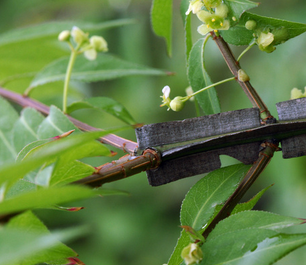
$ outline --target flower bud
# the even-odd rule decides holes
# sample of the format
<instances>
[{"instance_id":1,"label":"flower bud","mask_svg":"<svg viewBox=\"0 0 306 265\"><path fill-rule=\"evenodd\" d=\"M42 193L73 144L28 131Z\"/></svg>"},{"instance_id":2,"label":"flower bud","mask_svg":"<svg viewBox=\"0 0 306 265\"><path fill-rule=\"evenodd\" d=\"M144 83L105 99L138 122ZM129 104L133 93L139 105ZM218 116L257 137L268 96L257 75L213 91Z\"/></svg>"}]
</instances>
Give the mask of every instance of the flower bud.
<instances>
[{"instance_id":1,"label":"flower bud","mask_svg":"<svg viewBox=\"0 0 306 265\"><path fill-rule=\"evenodd\" d=\"M275 48L272 44L274 40L274 35L270 32L267 33L261 32L259 36L256 41L259 48L259 49L268 53L274 52Z\"/></svg>"},{"instance_id":2,"label":"flower bud","mask_svg":"<svg viewBox=\"0 0 306 265\"><path fill-rule=\"evenodd\" d=\"M240 69L238 71L238 80L241 82L246 82L250 80L250 77L248 76L244 70Z\"/></svg>"},{"instance_id":3,"label":"flower bud","mask_svg":"<svg viewBox=\"0 0 306 265\"><path fill-rule=\"evenodd\" d=\"M191 243L183 249L181 253L181 256L184 260L186 265L191 265L200 263L200 262L203 258L203 253L200 247L195 243Z\"/></svg>"},{"instance_id":4,"label":"flower bud","mask_svg":"<svg viewBox=\"0 0 306 265\"><path fill-rule=\"evenodd\" d=\"M185 104L185 100L182 100L186 98L179 96L175 97L170 103L170 108L174 111L181 111L183 108Z\"/></svg>"},{"instance_id":5,"label":"flower bud","mask_svg":"<svg viewBox=\"0 0 306 265\"><path fill-rule=\"evenodd\" d=\"M99 36L92 36L89 41L90 41L90 43L97 52L104 52L108 51L107 43L103 37Z\"/></svg>"},{"instance_id":6,"label":"flower bud","mask_svg":"<svg viewBox=\"0 0 306 265\"><path fill-rule=\"evenodd\" d=\"M61 41L68 41L70 38L70 32L69 30L65 30L61 32L58 36L58 40Z\"/></svg>"},{"instance_id":7,"label":"flower bud","mask_svg":"<svg viewBox=\"0 0 306 265\"><path fill-rule=\"evenodd\" d=\"M220 4L217 8L216 6L215 13L215 14L223 18L226 18L229 11L228 7L226 7L228 6L224 4Z\"/></svg>"},{"instance_id":8,"label":"flower bud","mask_svg":"<svg viewBox=\"0 0 306 265\"><path fill-rule=\"evenodd\" d=\"M74 26L71 31L71 35L76 43L79 45L81 45L83 42L88 41L88 34L85 34L82 30L81 31L78 27Z\"/></svg>"},{"instance_id":9,"label":"flower bud","mask_svg":"<svg viewBox=\"0 0 306 265\"><path fill-rule=\"evenodd\" d=\"M248 20L245 24L245 28L249 30L254 30L255 29L257 24L256 23L254 20Z\"/></svg>"}]
</instances>

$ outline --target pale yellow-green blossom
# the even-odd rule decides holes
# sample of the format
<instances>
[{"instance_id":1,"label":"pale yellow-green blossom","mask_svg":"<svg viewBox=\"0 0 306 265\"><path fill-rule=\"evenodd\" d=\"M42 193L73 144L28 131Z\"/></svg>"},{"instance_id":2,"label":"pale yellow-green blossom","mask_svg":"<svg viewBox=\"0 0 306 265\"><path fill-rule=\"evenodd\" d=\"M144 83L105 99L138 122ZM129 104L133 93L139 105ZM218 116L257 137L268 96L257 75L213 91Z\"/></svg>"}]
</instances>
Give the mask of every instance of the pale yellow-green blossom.
<instances>
[{"instance_id":1,"label":"pale yellow-green blossom","mask_svg":"<svg viewBox=\"0 0 306 265\"><path fill-rule=\"evenodd\" d=\"M183 249L181 253L181 257L183 258L186 265L191 265L198 264L202 261L203 257L203 253L200 247L195 243L191 243Z\"/></svg>"},{"instance_id":2,"label":"pale yellow-green blossom","mask_svg":"<svg viewBox=\"0 0 306 265\"><path fill-rule=\"evenodd\" d=\"M299 98L306 97L306 87L304 88L305 92L303 94L302 91L300 89L294 88L291 90L291 99L295 99Z\"/></svg>"}]
</instances>

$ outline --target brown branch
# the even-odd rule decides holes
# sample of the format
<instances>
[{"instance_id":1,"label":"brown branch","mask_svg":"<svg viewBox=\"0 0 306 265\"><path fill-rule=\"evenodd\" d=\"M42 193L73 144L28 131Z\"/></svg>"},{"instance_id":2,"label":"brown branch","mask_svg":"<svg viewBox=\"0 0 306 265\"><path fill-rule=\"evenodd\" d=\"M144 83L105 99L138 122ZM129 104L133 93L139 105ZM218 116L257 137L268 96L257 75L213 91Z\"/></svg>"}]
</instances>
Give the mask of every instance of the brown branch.
<instances>
[{"instance_id":1,"label":"brown branch","mask_svg":"<svg viewBox=\"0 0 306 265\"><path fill-rule=\"evenodd\" d=\"M232 52L228 45L223 39L221 36L217 36L212 30L211 34L221 53L230 70L235 77L254 107L255 107L259 108L261 115L262 120L264 121L269 120L273 120L273 116L270 113L267 107L257 92L252 86L249 81L243 82L238 80L238 71L241 69Z\"/></svg>"},{"instance_id":2,"label":"brown branch","mask_svg":"<svg viewBox=\"0 0 306 265\"><path fill-rule=\"evenodd\" d=\"M260 152L257 160L252 166L243 179L233 194L227 200L222 208L205 230L202 235L206 238L219 222L224 219L230 215L232 211L255 181L269 163L275 151L279 150L278 145L275 144L269 141L263 143L264 149Z\"/></svg>"},{"instance_id":3,"label":"brown branch","mask_svg":"<svg viewBox=\"0 0 306 265\"><path fill-rule=\"evenodd\" d=\"M35 100L30 98L0 87L0 95L5 98L13 102L14 102L23 107L30 107L35 109L45 115L49 115L49 107ZM133 153L136 148L138 147L137 143L123 138L113 134L109 134L99 139L102 143L108 144L112 146L122 150L129 153ZM93 127L74 118L68 115L66 115L71 122L77 127L83 131L89 131L100 130L100 129Z\"/></svg>"}]
</instances>

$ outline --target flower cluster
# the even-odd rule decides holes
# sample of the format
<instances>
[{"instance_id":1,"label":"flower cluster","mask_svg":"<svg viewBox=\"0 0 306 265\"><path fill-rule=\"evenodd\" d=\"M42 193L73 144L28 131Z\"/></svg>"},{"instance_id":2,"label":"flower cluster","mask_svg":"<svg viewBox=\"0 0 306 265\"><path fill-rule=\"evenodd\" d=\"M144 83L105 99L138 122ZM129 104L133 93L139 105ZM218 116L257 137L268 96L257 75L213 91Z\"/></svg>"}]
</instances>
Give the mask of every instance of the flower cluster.
<instances>
[{"instance_id":1,"label":"flower cluster","mask_svg":"<svg viewBox=\"0 0 306 265\"><path fill-rule=\"evenodd\" d=\"M73 49L70 41L71 37L76 45L76 46L75 50L79 53L84 53L84 56L89 60L95 60L97 57L97 53L100 52L104 52L108 51L107 43L103 37L99 36L91 36L89 39L89 34L84 32L80 29L78 27L74 26L71 31L65 30L60 33L58 37L59 41L64 41L69 43L72 49Z\"/></svg>"},{"instance_id":2,"label":"flower cluster","mask_svg":"<svg viewBox=\"0 0 306 265\"><path fill-rule=\"evenodd\" d=\"M227 6L220 0L191 0L186 15L187 15L191 12L196 15L204 24L200 25L197 30L201 35L205 35L211 31L224 30L228 30L230 27L230 23L227 18L229 10Z\"/></svg>"},{"instance_id":3,"label":"flower cluster","mask_svg":"<svg viewBox=\"0 0 306 265\"><path fill-rule=\"evenodd\" d=\"M253 31L253 35L258 46L260 50L270 53L274 51L276 49L275 46L284 42L289 39L289 34L287 29L283 27L275 28L266 28L262 29L261 27L257 25L256 21L252 20L248 20L245 24L245 28L249 30Z\"/></svg>"}]
</instances>

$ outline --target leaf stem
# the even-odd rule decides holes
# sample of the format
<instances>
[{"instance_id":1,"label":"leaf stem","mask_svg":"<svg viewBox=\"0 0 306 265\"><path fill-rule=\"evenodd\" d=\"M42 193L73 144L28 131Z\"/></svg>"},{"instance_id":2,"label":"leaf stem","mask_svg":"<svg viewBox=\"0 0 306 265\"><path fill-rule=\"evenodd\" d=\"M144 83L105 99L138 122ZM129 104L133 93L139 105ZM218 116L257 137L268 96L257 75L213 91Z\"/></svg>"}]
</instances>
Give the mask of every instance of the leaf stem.
<instances>
[{"instance_id":1,"label":"leaf stem","mask_svg":"<svg viewBox=\"0 0 306 265\"><path fill-rule=\"evenodd\" d=\"M78 49L72 49L69 61L67 68L65 79L63 94L63 112L66 113L67 113L67 104L68 90L71 77L72 70L78 53L77 52Z\"/></svg>"},{"instance_id":2,"label":"leaf stem","mask_svg":"<svg viewBox=\"0 0 306 265\"><path fill-rule=\"evenodd\" d=\"M254 40L238 57L237 60L237 62L239 62L243 55L251 49L256 43Z\"/></svg>"},{"instance_id":3,"label":"leaf stem","mask_svg":"<svg viewBox=\"0 0 306 265\"><path fill-rule=\"evenodd\" d=\"M187 100L196 95L206 90L215 86L220 85L225 83L236 79L236 77L231 77L215 83L205 87L199 90L188 96L187 95Z\"/></svg>"}]
</instances>

